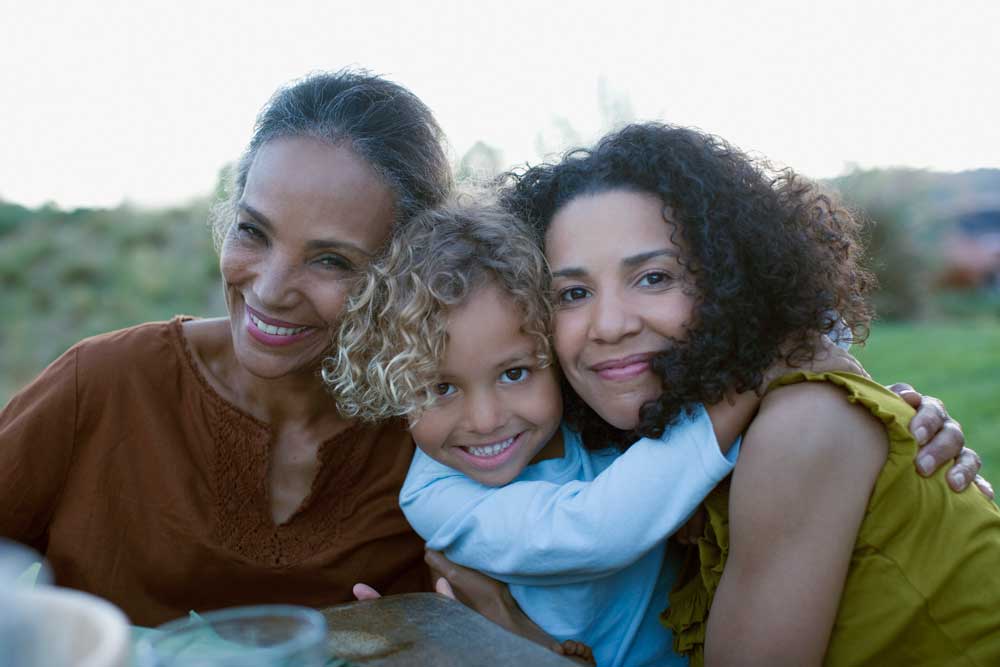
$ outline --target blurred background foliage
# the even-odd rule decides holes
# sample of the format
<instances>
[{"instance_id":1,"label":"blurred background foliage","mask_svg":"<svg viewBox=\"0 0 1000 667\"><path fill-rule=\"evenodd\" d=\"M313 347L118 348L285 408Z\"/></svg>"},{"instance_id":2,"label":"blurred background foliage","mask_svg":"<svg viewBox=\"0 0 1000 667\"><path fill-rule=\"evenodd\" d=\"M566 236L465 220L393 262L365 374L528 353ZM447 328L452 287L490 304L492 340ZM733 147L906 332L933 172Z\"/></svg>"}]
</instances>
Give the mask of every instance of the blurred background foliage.
<instances>
[{"instance_id":1,"label":"blurred background foliage","mask_svg":"<svg viewBox=\"0 0 1000 667\"><path fill-rule=\"evenodd\" d=\"M886 383L906 380L924 393L940 396L963 425L970 444L983 454L986 475L1000 483L1000 169L946 174L907 169L855 170L826 183L868 221L868 261L882 285L874 297L878 316L868 345L857 353L876 379ZM127 204L111 209L61 210L53 204L31 209L0 200L0 351L0 405L44 367L79 339L145 321L166 319L180 313L211 317L225 314L216 256L207 222L210 206L222 189L211 195L169 209L146 209ZM480 141L455 163L460 178L489 179L504 165L500 151ZM618 123L631 117L631 110L607 97L608 114ZM568 123L556 120L554 132L580 140ZM550 141L540 134L538 144Z\"/></svg>"}]
</instances>

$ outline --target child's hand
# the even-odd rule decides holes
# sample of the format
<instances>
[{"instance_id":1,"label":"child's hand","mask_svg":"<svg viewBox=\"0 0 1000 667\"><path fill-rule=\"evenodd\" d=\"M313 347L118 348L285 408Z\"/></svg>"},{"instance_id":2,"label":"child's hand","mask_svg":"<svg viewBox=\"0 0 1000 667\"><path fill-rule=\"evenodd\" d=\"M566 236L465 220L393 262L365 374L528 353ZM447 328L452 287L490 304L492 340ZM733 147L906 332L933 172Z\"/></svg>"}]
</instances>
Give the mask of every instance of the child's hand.
<instances>
[{"instance_id":1,"label":"child's hand","mask_svg":"<svg viewBox=\"0 0 1000 667\"><path fill-rule=\"evenodd\" d=\"M848 352L839 347L825 335L816 336L814 357L801 365L789 363L785 355L774 362L764 373L763 380L759 389L761 393L765 393L771 384L777 379L787 374L798 370L817 373L828 372L848 372L870 379L871 377L857 359Z\"/></svg>"},{"instance_id":2,"label":"child's hand","mask_svg":"<svg viewBox=\"0 0 1000 667\"><path fill-rule=\"evenodd\" d=\"M698 539L704 536L705 527L707 520L707 513L703 505L699 505L695 511L683 526L682 526L673 534L672 538L678 543L684 545L689 545L696 544Z\"/></svg>"},{"instance_id":3,"label":"child's hand","mask_svg":"<svg viewBox=\"0 0 1000 667\"><path fill-rule=\"evenodd\" d=\"M583 643L572 640L567 640L561 643L562 651L562 655L579 664L592 665L597 665L591 647Z\"/></svg>"},{"instance_id":4,"label":"child's hand","mask_svg":"<svg viewBox=\"0 0 1000 667\"><path fill-rule=\"evenodd\" d=\"M363 601L377 599L383 596L378 591L369 585L362 583L358 583L353 586L352 591L353 594L358 601Z\"/></svg>"}]
</instances>

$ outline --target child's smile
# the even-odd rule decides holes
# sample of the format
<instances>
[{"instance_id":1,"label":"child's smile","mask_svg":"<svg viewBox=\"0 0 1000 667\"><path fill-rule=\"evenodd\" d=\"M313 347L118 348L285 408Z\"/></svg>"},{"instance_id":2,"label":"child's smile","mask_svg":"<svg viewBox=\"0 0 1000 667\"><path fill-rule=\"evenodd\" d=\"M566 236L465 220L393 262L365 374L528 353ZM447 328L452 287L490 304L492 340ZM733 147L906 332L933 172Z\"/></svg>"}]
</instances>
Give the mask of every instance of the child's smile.
<instances>
[{"instance_id":1,"label":"child's smile","mask_svg":"<svg viewBox=\"0 0 1000 667\"><path fill-rule=\"evenodd\" d=\"M551 367L541 367L537 353L537 339L521 331L522 316L509 296L492 284L474 291L467 301L449 312L447 349L440 368L439 381L433 389L437 396L436 403L411 424L411 431L418 446L432 458L486 485L497 486L511 482L530 462L562 455L559 433L562 405L556 370Z\"/></svg>"}]
</instances>

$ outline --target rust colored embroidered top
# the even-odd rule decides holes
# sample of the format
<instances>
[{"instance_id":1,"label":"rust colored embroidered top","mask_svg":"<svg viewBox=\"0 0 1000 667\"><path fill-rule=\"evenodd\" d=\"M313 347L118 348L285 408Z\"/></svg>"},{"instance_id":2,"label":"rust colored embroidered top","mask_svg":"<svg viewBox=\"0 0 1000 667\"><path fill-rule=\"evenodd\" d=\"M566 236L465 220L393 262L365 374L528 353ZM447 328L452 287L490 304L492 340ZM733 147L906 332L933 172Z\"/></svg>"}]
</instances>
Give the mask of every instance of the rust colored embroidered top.
<instances>
[{"instance_id":1,"label":"rust colored embroidered top","mask_svg":"<svg viewBox=\"0 0 1000 667\"><path fill-rule=\"evenodd\" d=\"M97 594L120 606L136 625L156 625L195 610L271 602L324 606L352 600L351 585L362 580L387 594L428 589L429 579L423 560L423 544L404 520L397 497L413 452L412 440L399 422L374 427L354 426L320 446L320 468L308 498L287 522L275 526L270 514L267 478L271 436L269 427L227 402L211 388L194 363L184 341L180 318L166 323L150 323L84 340L62 355L0 412L0 536L23 542L46 554L59 584Z\"/></svg>"}]
</instances>

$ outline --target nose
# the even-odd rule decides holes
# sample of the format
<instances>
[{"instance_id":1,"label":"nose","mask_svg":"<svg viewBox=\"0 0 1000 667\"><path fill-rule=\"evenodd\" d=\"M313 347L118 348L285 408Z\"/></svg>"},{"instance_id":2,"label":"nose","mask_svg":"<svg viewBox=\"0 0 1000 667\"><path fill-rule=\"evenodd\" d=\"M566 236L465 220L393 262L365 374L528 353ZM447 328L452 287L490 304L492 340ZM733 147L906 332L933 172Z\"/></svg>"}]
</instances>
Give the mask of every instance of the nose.
<instances>
[{"instance_id":1,"label":"nose","mask_svg":"<svg viewBox=\"0 0 1000 667\"><path fill-rule=\"evenodd\" d=\"M279 253L274 252L269 254L265 261L261 262L253 286L253 290L262 307L275 311L286 309L294 305L297 298L297 271L293 263Z\"/></svg>"},{"instance_id":2,"label":"nose","mask_svg":"<svg viewBox=\"0 0 1000 667\"><path fill-rule=\"evenodd\" d=\"M476 392L470 392L466 401L466 416L468 427L471 432L483 435L488 435L496 432L504 426L507 420L507 412L503 403L494 391L481 390Z\"/></svg>"},{"instance_id":3,"label":"nose","mask_svg":"<svg viewBox=\"0 0 1000 667\"><path fill-rule=\"evenodd\" d=\"M595 295L591 313L590 332L592 340L608 343L615 343L622 339L639 332L642 327L642 318L640 313L634 308L630 306L621 294L613 292Z\"/></svg>"}]
</instances>

